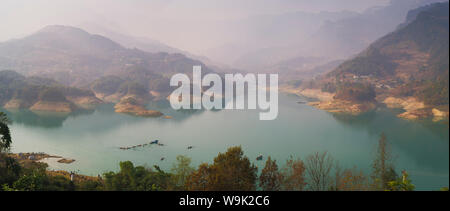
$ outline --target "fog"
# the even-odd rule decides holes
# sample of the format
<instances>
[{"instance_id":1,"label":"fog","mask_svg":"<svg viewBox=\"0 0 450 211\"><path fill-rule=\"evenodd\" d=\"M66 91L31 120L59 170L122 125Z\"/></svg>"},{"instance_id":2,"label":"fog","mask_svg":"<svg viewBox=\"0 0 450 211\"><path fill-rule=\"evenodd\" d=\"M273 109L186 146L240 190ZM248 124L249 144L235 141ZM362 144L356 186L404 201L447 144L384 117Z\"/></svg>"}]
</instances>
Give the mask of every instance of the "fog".
<instances>
[{"instance_id":1,"label":"fog","mask_svg":"<svg viewBox=\"0 0 450 211\"><path fill-rule=\"evenodd\" d=\"M243 22L249 23L260 17L270 17L297 12L312 13L342 11L362 12L368 8L387 4L389 0L322 0L318 1L302 0L191 0L98 0L94 1L88 0L2 0L0 8L0 41L3 41L24 36L34 32L45 26L54 24L78 26L95 25L125 34L140 37L145 37L157 40L171 46L201 55L207 54L210 50L232 43L245 43L249 40L256 39L259 32L246 30L246 25L238 25ZM267 45L261 47L270 47L276 44L274 39L267 39Z\"/></svg>"}]
</instances>

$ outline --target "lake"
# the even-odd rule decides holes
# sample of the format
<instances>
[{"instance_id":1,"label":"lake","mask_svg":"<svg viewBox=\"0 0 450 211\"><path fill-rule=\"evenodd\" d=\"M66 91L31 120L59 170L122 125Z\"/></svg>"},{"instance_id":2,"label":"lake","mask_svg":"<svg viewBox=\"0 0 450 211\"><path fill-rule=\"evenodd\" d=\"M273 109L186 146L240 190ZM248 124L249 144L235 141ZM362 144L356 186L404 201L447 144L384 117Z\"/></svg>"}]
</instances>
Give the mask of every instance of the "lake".
<instances>
[{"instance_id":1,"label":"lake","mask_svg":"<svg viewBox=\"0 0 450 211\"><path fill-rule=\"evenodd\" d=\"M112 105L104 105L91 112L80 112L68 115L59 115L52 113L36 113L24 110L16 111L5 111L12 122L13 152L43 152L77 160L71 164L61 164L49 159L50 168L66 170L94 176L105 172L118 170L118 162L129 160L136 164L149 166L158 165L165 170L170 170L178 155L186 155L191 157L195 166L203 162L211 162L219 152L224 152L231 146L242 146L245 153L261 170L265 161L255 161L258 155L271 156L276 159L279 165L283 165L289 156L304 158L312 153L328 151L345 169L355 166L369 173L376 150L377 142L381 133L385 133L391 146L397 171L407 170L418 190L436 190L449 184L449 138L448 123L434 123L430 120L412 122L396 118L397 111L384 108L356 117L332 114L298 102L304 100L294 95L279 95L279 114L277 119L272 121L259 121L259 110L183 111L171 110L169 103L165 101L151 103L148 107L162 111L167 115L172 115L173 119L135 117L114 113ZM122 150L118 148L147 143L157 139L166 146L151 145L133 150ZM193 149L186 149L192 145Z\"/></svg>"}]
</instances>

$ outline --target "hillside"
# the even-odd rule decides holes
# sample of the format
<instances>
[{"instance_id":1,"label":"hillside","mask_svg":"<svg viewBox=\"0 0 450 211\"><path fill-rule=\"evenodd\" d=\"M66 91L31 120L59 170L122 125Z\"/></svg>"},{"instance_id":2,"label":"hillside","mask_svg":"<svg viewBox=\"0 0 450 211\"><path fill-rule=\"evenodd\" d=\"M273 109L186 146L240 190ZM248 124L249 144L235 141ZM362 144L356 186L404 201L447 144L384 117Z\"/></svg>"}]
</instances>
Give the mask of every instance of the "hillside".
<instances>
[{"instance_id":1,"label":"hillside","mask_svg":"<svg viewBox=\"0 0 450 211\"><path fill-rule=\"evenodd\" d=\"M94 93L88 90L64 86L51 79L36 77L26 77L14 71L4 70L6 71L0 71L0 106L10 109L27 109L41 111L45 111L64 112L69 113L80 108L89 109L103 102L101 100L95 97Z\"/></svg>"},{"instance_id":2,"label":"hillside","mask_svg":"<svg viewBox=\"0 0 450 211\"><path fill-rule=\"evenodd\" d=\"M372 44L364 51L352 59L345 62L333 71L324 76L316 85L324 91L339 93L339 87L346 89L350 86L356 87L355 84L365 84L374 88L377 100L385 103L389 106L403 108L410 114L405 114L404 117L416 119L422 117L430 116L432 110L438 108L448 114L449 95L448 91L449 83L448 79L449 75L449 3L438 3L419 8L410 12L406 22L399 26L397 30L383 37ZM412 101L421 106L406 106ZM346 92L347 100L352 92ZM336 95L335 99L339 99L341 95Z\"/></svg>"},{"instance_id":3,"label":"hillside","mask_svg":"<svg viewBox=\"0 0 450 211\"><path fill-rule=\"evenodd\" d=\"M91 34L81 29L67 26L47 26L41 30L25 38L8 41L0 44L0 69L12 69L27 76L42 76L54 79L63 84L69 86L86 87L95 80L103 76L114 75L125 77L137 78L145 82L144 86L154 88L148 85L153 83L153 79L158 80L169 77L175 73L192 73L192 65L202 65L204 72L211 71L199 61L190 59L181 54L157 53L149 53L135 48L133 49L126 48L115 42L103 36ZM157 89L164 89L168 87L157 87Z\"/></svg>"}]
</instances>

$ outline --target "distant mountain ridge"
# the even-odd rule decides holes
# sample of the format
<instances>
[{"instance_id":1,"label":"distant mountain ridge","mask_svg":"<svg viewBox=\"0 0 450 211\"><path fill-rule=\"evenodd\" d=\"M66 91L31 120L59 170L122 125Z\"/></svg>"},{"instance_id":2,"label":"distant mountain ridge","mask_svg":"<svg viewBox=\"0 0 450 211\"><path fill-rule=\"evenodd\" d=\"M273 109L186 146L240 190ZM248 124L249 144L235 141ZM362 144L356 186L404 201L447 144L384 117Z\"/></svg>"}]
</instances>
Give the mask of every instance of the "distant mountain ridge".
<instances>
[{"instance_id":1,"label":"distant mountain ridge","mask_svg":"<svg viewBox=\"0 0 450 211\"><path fill-rule=\"evenodd\" d=\"M108 75L114 75L130 77L130 72L141 75L133 77L150 81L154 78L166 78L176 73L192 73L192 65L202 65L204 72L212 71L201 62L188 58L181 54L157 53L150 53L137 49L128 49L113 41L103 36L91 34L81 29L73 27L56 25L54 26L48 26L41 30L33 34L22 39L11 40L0 44L0 69L12 69L22 74L43 76L54 79L66 85L82 87L86 87L96 79ZM146 86L149 84L142 84Z\"/></svg>"},{"instance_id":2,"label":"distant mountain ridge","mask_svg":"<svg viewBox=\"0 0 450 211\"><path fill-rule=\"evenodd\" d=\"M395 31L379 39L354 58L346 61L333 71L325 75L320 82L322 91L332 92L336 93L335 99L354 99L354 95L364 93L371 93L372 99L376 97L378 101L382 101L389 106L396 107L401 107L408 111L402 116L415 119L421 116L428 116L431 112L440 114L441 110L446 111L448 117L449 91L449 2L444 3L437 3L420 8L411 12L408 20ZM413 102L414 106L409 105Z\"/></svg>"},{"instance_id":3,"label":"distant mountain ridge","mask_svg":"<svg viewBox=\"0 0 450 211\"><path fill-rule=\"evenodd\" d=\"M355 58L344 63L328 75L340 78L346 78L346 74L357 76L370 76L375 79L397 81L398 85L409 84L419 86L419 84L432 83L447 83L447 88L439 91L447 91L447 96L443 95L443 102L437 104L448 104L449 42L449 3L437 3L430 6L426 6L417 16L413 21L394 32L380 39L374 43L365 51ZM431 99L425 99L431 103Z\"/></svg>"}]
</instances>

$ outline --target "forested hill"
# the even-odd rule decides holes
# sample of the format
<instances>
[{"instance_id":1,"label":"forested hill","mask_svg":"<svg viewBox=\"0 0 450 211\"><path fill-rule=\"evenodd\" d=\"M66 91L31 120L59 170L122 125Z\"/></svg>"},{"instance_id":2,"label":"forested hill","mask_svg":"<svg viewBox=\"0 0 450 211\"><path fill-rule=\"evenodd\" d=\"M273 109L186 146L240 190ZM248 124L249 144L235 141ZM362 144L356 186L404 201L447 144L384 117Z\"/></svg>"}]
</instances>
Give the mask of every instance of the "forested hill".
<instances>
[{"instance_id":1,"label":"forested hill","mask_svg":"<svg viewBox=\"0 0 450 211\"><path fill-rule=\"evenodd\" d=\"M0 107L4 107L10 109L26 109L46 111L71 112L79 108L87 109L102 103L101 99L96 98L92 91L88 90L65 86L51 79L33 76L29 77L26 77L14 71L8 70L0 71Z\"/></svg>"},{"instance_id":2,"label":"forested hill","mask_svg":"<svg viewBox=\"0 0 450 211\"><path fill-rule=\"evenodd\" d=\"M404 97L413 96L423 101L429 105L448 105L449 101L449 92L448 94L449 82L449 2L444 3L438 3L419 8L410 12L405 23L399 26L397 30L383 37L371 45L364 51L354 58L345 62L333 71L326 75L325 80L337 83L359 81L357 82L368 83L378 88L377 93L388 93L392 95Z\"/></svg>"}]
</instances>

